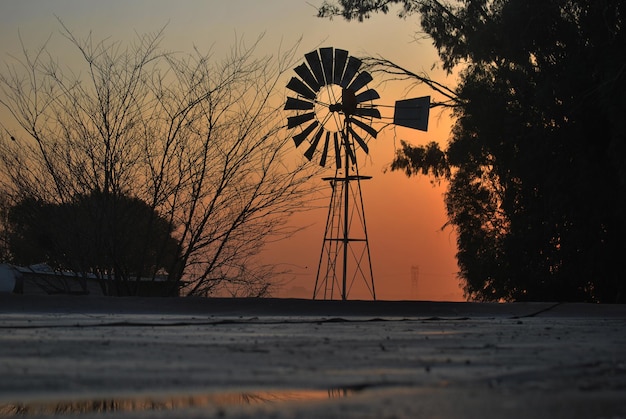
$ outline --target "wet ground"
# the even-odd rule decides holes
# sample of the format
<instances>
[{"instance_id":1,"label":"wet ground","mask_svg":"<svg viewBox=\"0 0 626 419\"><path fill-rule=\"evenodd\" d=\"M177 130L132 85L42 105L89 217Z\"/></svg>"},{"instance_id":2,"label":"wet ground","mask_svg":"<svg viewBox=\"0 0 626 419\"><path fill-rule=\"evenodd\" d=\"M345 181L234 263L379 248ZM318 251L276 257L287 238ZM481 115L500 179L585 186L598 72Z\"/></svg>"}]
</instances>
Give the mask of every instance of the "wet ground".
<instances>
[{"instance_id":1,"label":"wet ground","mask_svg":"<svg viewBox=\"0 0 626 419\"><path fill-rule=\"evenodd\" d=\"M78 297L32 297L0 294L0 417L129 417L326 418L626 418L626 306L571 304L497 304L401 302L332 302L297 300L153 299Z\"/></svg>"}]
</instances>

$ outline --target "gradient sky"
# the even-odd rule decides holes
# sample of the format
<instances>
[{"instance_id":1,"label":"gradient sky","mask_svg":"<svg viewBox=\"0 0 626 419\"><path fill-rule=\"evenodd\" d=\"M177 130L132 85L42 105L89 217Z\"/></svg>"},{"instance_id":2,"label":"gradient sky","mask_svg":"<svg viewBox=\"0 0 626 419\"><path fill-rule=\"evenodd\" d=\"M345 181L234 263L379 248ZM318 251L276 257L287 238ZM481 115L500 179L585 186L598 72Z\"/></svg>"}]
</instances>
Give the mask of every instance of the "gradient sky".
<instances>
[{"instance_id":1,"label":"gradient sky","mask_svg":"<svg viewBox=\"0 0 626 419\"><path fill-rule=\"evenodd\" d=\"M167 24L163 48L189 52L195 44L201 49L212 48L216 56L226 52L236 39L254 40L264 32L262 47L272 54L279 42L288 47L301 38L301 55L325 45L348 50L354 56L382 56L416 72L425 71L438 80L451 85L455 81L436 68L437 56L428 39L414 40L419 27L417 16L404 20L394 15L378 15L363 23L316 18L316 6L322 0L123 0L32 0L14 1L2 0L0 4L0 52L5 60L8 54L18 55L20 50L18 33L30 50L39 46L51 35L50 47L62 54L56 45L63 45L56 16L62 20L79 39L91 32L94 39L132 40L136 33L154 32ZM384 169L391 161L401 138L419 146L433 140L445 145L450 131L450 119L433 109L427 133L401 128L386 130L370 143L370 155L360 165L360 173L373 176L372 180L362 183L375 282L378 299L463 300L456 274L456 236L450 228L440 230L446 221L443 200L445 185L433 187L428 178L407 178L401 173L383 173ZM278 263L292 270L293 280L279 288L277 296L311 297L328 209L296 216L291 222L295 225L311 225L307 229L285 242L272 245L265 253L268 261ZM409 90L405 84L373 85L381 96L376 104L393 105L395 100L431 94L424 86ZM419 266L417 289L411 281L411 266Z\"/></svg>"}]
</instances>

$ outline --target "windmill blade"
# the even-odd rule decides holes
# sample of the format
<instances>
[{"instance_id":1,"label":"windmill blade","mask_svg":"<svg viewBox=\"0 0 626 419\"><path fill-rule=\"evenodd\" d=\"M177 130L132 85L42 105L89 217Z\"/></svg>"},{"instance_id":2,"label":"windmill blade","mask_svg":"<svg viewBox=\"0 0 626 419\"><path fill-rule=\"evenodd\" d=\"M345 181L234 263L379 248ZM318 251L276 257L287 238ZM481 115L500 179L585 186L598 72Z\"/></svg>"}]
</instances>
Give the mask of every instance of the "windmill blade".
<instances>
[{"instance_id":1,"label":"windmill blade","mask_svg":"<svg viewBox=\"0 0 626 419\"><path fill-rule=\"evenodd\" d=\"M320 48L320 53L326 84L333 84L333 69L334 55L334 51L332 47L326 48Z\"/></svg>"},{"instance_id":2,"label":"windmill blade","mask_svg":"<svg viewBox=\"0 0 626 419\"><path fill-rule=\"evenodd\" d=\"M294 77L292 77L286 87L291 90L301 95L302 96L311 100L315 100L317 94L312 90L299 79Z\"/></svg>"},{"instance_id":3,"label":"windmill blade","mask_svg":"<svg viewBox=\"0 0 626 419\"><path fill-rule=\"evenodd\" d=\"M375 129L371 126L358 119L352 118L350 118L349 121L365 131L372 137L375 138L377 137L377 130Z\"/></svg>"},{"instance_id":4,"label":"windmill blade","mask_svg":"<svg viewBox=\"0 0 626 419\"><path fill-rule=\"evenodd\" d=\"M304 114L288 117L288 128L293 128L297 126L314 118L315 118L315 114L314 112L310 112Z\"/></svg>"},{"instance_id":5,"label":"windmill blade","mask_svg":"<svg viewBox=\"0 0 626 419\"><path fill-rule=\"evenodd\" d=\"M323 149L320 160L320 166L324 167L326 164L330 139L330 132L327 131Z\"/></svg>"},{"instance_id":6,"label":"windmill blade","mask_svg":"<svg viewBox=\"0 0 626 419\"><path fill-rule=\"evenodd\" d=\"M290 97L287 97L287 99L286 103L284 107L284 110L309 110L314 108L314 103L312 102L299 99Z\"/></svg>"},{"instance_id":7,"label":"windmill blade","mask_svg":"<svg viewBox=\"0 0 626 419\"><path fill-rule=\"evenodd\" d=\"M317 148L318 145L324 131L324 127L320 127L316 133L314 138L310 145L310 147L304 152L304 156L310 161L311 161L314 153Z\"/></svg>"},{"instance_id":8,"label":"windmill blade","mask_svg":"<svg viewBox=\"0 0 626 419\"><path fill-rule=\"evenodd\" d=\"M294 142L297 148L308 136L319 124L320 123L316 120L315 120L301 132L293 137Z\"/></svg>"},{"instance_id":9,"label":"windmill blade","mask_svg":"<svg viewBox=\"0 0 626 419\"><path fill-rule=\"evenodd\" d=\"M357 104L363 102L373 100L381 98L380 97L376 90L372 89L369 89L357 95L356 96L356 100Z\"/></svg>"},{"instance_id":10,"label":"windmill blade","mask_svg":"<svg viewBox=\"0 0 626 419\"><path fill-rule=\"evenodd\" d=\"M308 67L303 62L302 64L294 68L294 70L309 87L315 92L319 91L321 86L317 81L315 77Z\"/></svg>"},{"instance_id":11,"label":"windmill blade","mask_svg":"<svg viewBox=\"0 0 626 419\"><path fill-rule=\"evenodd\" d=\"M363 62L357 58L350 56L347 63L346 68L340 83L341 87L346 88L352 80Z\"/></svg>"},{"instance_id":12,"label":"windmill blade","mask_svg":"<svg viewBox=\"0 0 626 419\"><path fill-rule=\"evenodd\" d=\"M350 125L348 129L350 133L359 145L365 152L367 154L369 153L369 149L367 144L365 142L354 130Z\"/></svg>"},{"instance_id":13,"label":"windmill blade","mask_svg":"<svg viewBox=\"0 0 626 419\"><path fill-rule=\"evenodd\" d=\"M367 72L363 71L363 72L359 73L357 77L354 80L347 88L356 92L373 80L372 76Z\"/></svg>"},{"instance_id":14,"label":"windmill blade","mask_svg":"<svg viewBox=\"0 0 626 419\"><path fill-rule=\"evenodd\" d=\"M381 116L380 112L377 108L369 107L358 107L354 112L353 114L357 116L370 117L377 118L381 118Z\"/></svg>"},{"instance_id":15,"label":"windmill blade","mask_svg":"<svg viewBox=\"0 0 626 419\"><path fill-rule=\"evenodd\" d=\"M340 150L341 150L339 142L338 133L339 132L335 132L333 133L334 137L335 158L336 162L336 168L341 169L342 167L341 154Z\"/></svg>"},{"instance_id":16,"label":"windmill blade","mask_svg":"<svg viewBox=\"0 0 626 419\"><path fill-rule=\"evenodd\" d=\"M343 148L345 148L349 158L353 165L356 164L356 157L352 148L349 144L346 144L346 147Z\"/></svg>"},{"instance_id":17,"label":"windmill blade","mask_svg":"<svg viewBox=\"0 0 626 419\"><path fill-rule=\"evenodd\" d=\"M340 85L341 81L348 56L348 51L340 49L335 49L335 61L334 68L333 83Z\"/></svg>"},{"instance_id":18,"label":"windmill blade","mask_svg":"<svg viewBox=\"0 0 626 419\"><path fill-rule=\"evenodd\" d=\"M317 51L313 51L305 55L306 61L307 61L317 81L320 86L324 85L325 83L323 72L319 56Z\"/></svg>"}]
</instances>

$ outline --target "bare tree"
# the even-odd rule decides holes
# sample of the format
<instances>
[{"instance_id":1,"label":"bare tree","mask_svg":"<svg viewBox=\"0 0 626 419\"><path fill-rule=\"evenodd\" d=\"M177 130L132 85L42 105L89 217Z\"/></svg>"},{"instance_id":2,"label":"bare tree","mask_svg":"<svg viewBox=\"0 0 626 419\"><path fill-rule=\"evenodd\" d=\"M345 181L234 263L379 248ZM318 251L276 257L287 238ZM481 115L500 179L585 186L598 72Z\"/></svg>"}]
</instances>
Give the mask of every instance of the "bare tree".
<instances>
[{"instance_id":1,"label":"bare tree","mask_svg":"<svg viewBox=\"0 0 626 419\"><path fill-rule=\"evenodd\" d=\"M0 182L3 190L16 201L26 196L60 204L95 191L109 197L130 196L144 200L154 211L154 217L168 219L178 244L176 261L166 270L170 280L184 281L186 294L210 295L222 290L237 295L265 295L269 289L273 270L255 260L265 240L290 234L285 222L291 213L306 208L307 197L314 191L309 180L317 171L303 161L285 155L291 148L282 113L282 83L285 72L293 66L296 46L259 59L256 55L262 36L250 46L237 40L226 58L218 59L197 49L188 54L166 52L159 46L164 32L138 36L133 44L78 38L61 23L63 37L79 53L81 65L68 68L60 64L46 45L32 53L22 44L22 57L7 64L0 76L0 104L11 117L3 126L16 126L16 135L0 135ZM124 282L131 279L116 262L116 240L123 232L99 238L102 251L111 256L111 268L99 273ZM101 225L118 230L114 204L99 213ZM155 257L148 233L138 258ZM132 277L155 277L157 272L132 272Z\"/></svg>"}]
</instances>

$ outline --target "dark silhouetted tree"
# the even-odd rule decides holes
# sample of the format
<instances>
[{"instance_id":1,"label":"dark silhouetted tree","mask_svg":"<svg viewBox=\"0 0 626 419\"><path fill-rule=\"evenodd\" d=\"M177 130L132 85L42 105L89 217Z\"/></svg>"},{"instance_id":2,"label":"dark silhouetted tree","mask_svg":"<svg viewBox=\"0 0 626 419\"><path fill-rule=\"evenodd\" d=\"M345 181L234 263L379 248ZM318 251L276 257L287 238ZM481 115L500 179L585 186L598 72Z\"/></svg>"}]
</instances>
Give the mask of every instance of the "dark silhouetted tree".
<instances>
[{"instance_id":1,"label":"dark silhouetted tree","mask_svg":"<svg viewBox=\"0 0 626 419\"><path fill-rule=\"evenodd\" d=\"M468 298L480 300L538 300L615 302L626 302L626 280L621 272L621 252L626 223L626 73L625 2L604 0L473 0L458 2L423 0L346 0L322 5L320 14L362 19L376 11L388 12L391 5L401 4L401 14L419 13L422 28L432 39L446 70L459 72L460 80L453 103L455 124L447 149L442 151L449 166L446 202L450 222L458 231L458 261ZM438 172L443 160L424 160L431 147L403 146L392 165L411 174Z\"/></svg>"},{"instance_id":2,"label":"dark silhouetted tree","mask_svg":"<svg viewBox=\"0 0 626 419\"><path fill-rule=\"evenodd\" d=\"M135 295L138 284L133 280L139 278L152 279L179 263L177 254L178 244L172 233L171 225L167 219L156 214L150 206L138 199L125 196L108 196L98 192L85 196L77 196L71 202L56 204L39 201L33 198L26 198L10 209L8 219L8 247L14 263L22 265L45 263L55 270L88 273L115 285L109 288L105 287L106 292L118 295ZM174 287L178 286L176 278L171 278Z\"/></svg>"},{"instance_id":3,"label":"dark silhouetted tree","mask_svg":"<svg viewBox=\"0 0 626 419\"><path fill-rule=\"evenodd\" d=\"M103 200L96 210L101 222L95 240L103 246L106 269L113 267L118 278L134 275L148 275L152 268L170 262L165 271L173 278L185 280L184 294L205 295L238 290L241 295L266 295L272 283L271 270L257 257L266 240L287 237L292 231L285 223L293 212L305 210L314 187L308 180L316 173L306 160L297 160L287 155L292 146L284 121L283 95L276 92L295 62L295 48L279 51L273 56L255 56L261 38L249 45L240 40L223 58L215 58L211 52L173 53L160 48L163 32L138 36L134 42L98 41L89 36L79 39L61 23L61 33L76 55L61 64L49 44L33 51L22 45L22 56L8 60L0 74L0 106L4 111L3 127L11 127L11 137L0 132L0 186L13 206L27 198L58 209L77 204L84 197L100 196ZM135 201L118 201L124 197L138 198L149 207L145 220L120 218L117 204L129 205ZM124 233L132 219L147 231L142 235L127 238ZM151 233L166 242L144 246L142 254L135 252ZM171 252L158 263L154 258L156 251ZM166 230L178 243L173 250ZM125 259L132 252L136 262ZM144 211L139 204L129 209ZM168 230L161 225L166 219Z\"/></svg>"}]
</instances>

